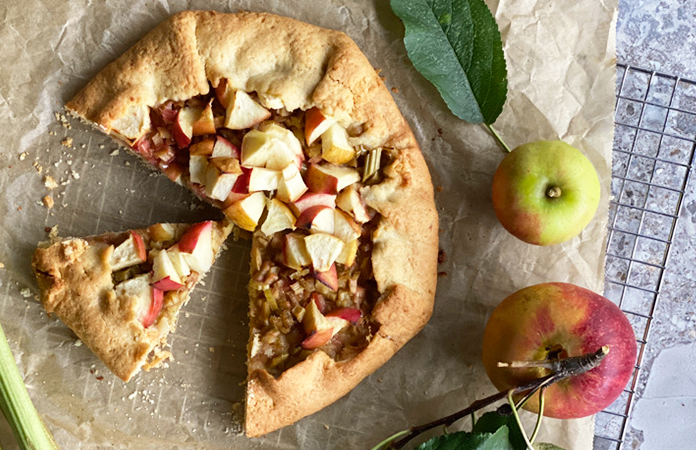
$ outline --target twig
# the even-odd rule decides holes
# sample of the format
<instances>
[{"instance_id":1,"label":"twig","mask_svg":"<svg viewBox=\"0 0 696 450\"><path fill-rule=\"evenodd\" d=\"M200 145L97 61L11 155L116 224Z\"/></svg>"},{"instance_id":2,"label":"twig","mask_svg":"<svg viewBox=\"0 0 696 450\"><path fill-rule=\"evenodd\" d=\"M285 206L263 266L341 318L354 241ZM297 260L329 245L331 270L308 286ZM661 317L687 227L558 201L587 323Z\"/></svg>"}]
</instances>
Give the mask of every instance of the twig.
<instances>
[{"instance_id":1,"label":"twig","mask_svg":"<svg viewBox=\"0 0 696 450\"><path fill-rule=\"evenodd\" d=\"M531 391L535 392L541 388L566 378L584 373L598 366L609 351L609 347L605 346L595 352L579 356L555 360L559 362L553 366L556 370L548 375L511 389L512 395ZM426 424L413 427L389 438L382 442L387 443L396 438L404 435L405 431L409 431L404 437L393 443L387 448L401 449L410 441L425 431L441 426L450 426L460 419L503 399L508 395L508 391L502 391L485 398L474 401L470 406L452 414Z\"/></svg>"}]
</instances>

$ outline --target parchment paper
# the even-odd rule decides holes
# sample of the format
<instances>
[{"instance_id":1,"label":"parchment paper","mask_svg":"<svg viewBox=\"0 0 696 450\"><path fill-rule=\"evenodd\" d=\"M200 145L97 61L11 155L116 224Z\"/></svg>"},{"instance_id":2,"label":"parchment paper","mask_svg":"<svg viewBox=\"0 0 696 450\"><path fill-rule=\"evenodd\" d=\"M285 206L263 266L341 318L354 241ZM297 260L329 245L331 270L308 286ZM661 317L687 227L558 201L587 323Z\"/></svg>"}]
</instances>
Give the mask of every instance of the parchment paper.
<instances>
[{"instance_id":1,"label":"parchment paper","mask_svg":"<svg viewBox=\"0 0 696 450\"><path fill-rule=\"evenodd\" d=\"M570 2L550 0L489 0L502 30L509 73L509 100L496 126L511 147L531 140L560 138L584 150L598 170L604 191L598 214L581 236L557 247L541 248L519 242L498 225L491 206L490 185L496 166L504 155L483 127L464 123L450 114L434 88L418 75L406 58L402 26L384 1L250 1L228 2L44 0L5 1L0 6L0 119L5 135L0 141L0 263L0 318L33 399L62 449L131 448L147 449L296 448L369 448L393 432L440 417L494 392L480 362L482 332L491 309L514 290L542 281L569 281L602 293L614 103L614 21L617 0ZM347 32L362 48L374 66L380 69L421 145L433 177L440 216L441 247L445 252L434 314L426 328L385 365L339 402L289 428L252 441L239 434L245 378L247 242L233 242L186 308L170 341L175 360L126 384L110 374L58 319L48 318L36 300L38 291L29 266L36 243L47 238L46 227L58 226L59 235L85 235L148 225L156 221L190 221L220 217L219 213L195 200L189 193L160 176L153 175L100 134L76 123L69 129L53 114L94 75L169 14L184 9L200 9L269 11ZM572 450L592 448L592 419L565 422L546 420L542 438ZM0 426L2 447L11 448L6 426ZM49 173L59 185L49 192L43 181ZM40 201L49 193L56 204L50 211Z\"/></svg>"}]
</instances>

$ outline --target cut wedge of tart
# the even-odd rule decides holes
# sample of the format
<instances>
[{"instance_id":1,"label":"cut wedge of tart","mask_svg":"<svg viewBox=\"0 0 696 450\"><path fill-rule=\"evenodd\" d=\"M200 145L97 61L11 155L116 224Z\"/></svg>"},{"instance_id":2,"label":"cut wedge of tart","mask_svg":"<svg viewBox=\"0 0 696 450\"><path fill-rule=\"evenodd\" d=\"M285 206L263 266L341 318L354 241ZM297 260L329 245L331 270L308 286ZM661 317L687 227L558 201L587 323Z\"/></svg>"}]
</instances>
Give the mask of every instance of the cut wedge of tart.
<instances>
[{"instance_id":1,"label":"cut wedge of tart","mask_svg":"<svg viewBox=\"0 0 696 450\"><path fill-rule=\"evenodd\" d=\"M148 369L157 365L170 355L159 347L166 343L167 335L174 330L180 308L188 301L191 291L210 269L232 227L229 222L206 221L191 225L160 223L147 228L82 238L70 238L40 245L35 252L32 265L41 293L41 303L49 314L55 313L104 363L112 372L125 381L129 380L142 368Z\"/></svg>"},{"instance_id":2,"label":"cut wedge of tart","mask_svg":"<svg viewBox=\"0 0 696 450\"><path fill-rule=\"evenodd\" d=\"M430 318L434 300L438 243L438 223L430 175L414 137L379 76L352 40L342 33L269 14L245 13L234 14L188 11L173 15L100 73L66 105L68 110L112 136L151 166L221 210L241 229L253 232L249 314L248 375L245 424L247 436L259 436L292 423L340 398L395 354Z\"/></svg>"}]
</instances>

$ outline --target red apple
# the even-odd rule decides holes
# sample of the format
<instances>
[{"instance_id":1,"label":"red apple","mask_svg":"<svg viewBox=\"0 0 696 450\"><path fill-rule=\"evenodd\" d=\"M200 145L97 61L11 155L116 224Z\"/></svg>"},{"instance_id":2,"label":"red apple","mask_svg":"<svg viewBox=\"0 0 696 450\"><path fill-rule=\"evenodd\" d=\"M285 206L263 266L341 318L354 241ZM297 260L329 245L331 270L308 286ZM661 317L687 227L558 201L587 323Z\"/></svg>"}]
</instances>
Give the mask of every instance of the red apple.
<instances>
[{"instance_id":1,"label":"red apple","mask_svg":"<svg viewBox=\"0 0 696 450\"><path fill-rule=\"evenodd\" d=\"M137 233L130 231L129 236L126 240L113 250L110 256L110 261L109 261L112 271L117 271L127 267L137 265L147 260L147 253L144 242L141 236Z\"/></svg>"},{"instance_id":2,"label":"red apple","mask_svg":"<svg viewBox=\"0 0 696 450\"><path fill-rule=\"evenodd\" d=\"M494 310L486 326L483 339L483 364L490 379L499 390L506 390L549 374L547 369L498 367L499 362L544 360L556 356L561 358L578 356L596 351L604 346L609 346L609 352L597 367L583 374L565 379L546 388L544 415L561 419L585 417L601 411L612 403L622 392L633 371L636 358L636 342L633 330L627 318L615 304L600 295L581 287L565 283L544 283L528 287L510 295ZM524 407L538 412L538 393Z\"/></svg>"},{"instance_id":3,"label":"red apple","mask_svg":"<svg viewBox=\"0 0 696 450\"><path fill-rule=\"evenodd\" d=\"M215 257L215 253L212 246L212 227L213 223L209 221L193 224L184 234L178 244L179 251L182 253L189 267L200 274L205 273L213 264Z\"/></svg>"},{"instance_id":4,"label":"red apple","mask_svg":"<svg viewBox=\"0 0 696 450\"><path fill-rule=\"evenodd\" d=\"M193 124L198 119L199 111L193 108L185 107L178 111L178 113L173 125L172 133L176 143L179 148L185 148L190 144L193 133Z\"/></svg>"},{"instance_id":5,"label":"red apple","mask_svg":"<svg viewBox=\"0 0 696 450\"><path fill-rule=\"evenodd\" d=\"M355 221L360 224L367 223L370 219L370 214L360 194L353 186L349 186L349 187L340 192L340 193L336 198L336 206L342 210L350 214Z\"/></svg>"},{"instance_id":6,"label":"red apple","mask_svg":"<svg viewBox=\"0 0 696 450\"><path fill-rule=\"evenodd\" d=\"M317 108L315 107L308 110L305 114L305 140L308 146L310 145L324 133L336 120L331 117L325 115Z\"/></svg>"},{"instance_id":7,"label":"red apple","mask_svg":"<svg viewBox=\"0 0 696 450\"><path fill-rule=\"evenodd\" d=\"M362 316L361 311L357 308L349 308L340 308L336 310L330 312L326 314L326 317L336 317L341 318L355 324L359 321Z\"/></svg>"},{"instance_id":8,"label":"red apple","mask_svg":"<svg viewBox=\"0 0 696 450\"><path fill-rule=\"evenodd\" d=\"M212 108L212 99L201 112L197 119L193 122L192 127L192 135L197 136L209 134L214 134L216 130Z\"/></svg>"},{"instance_id":9,"label":"red apple","mask_svg":"<svg viewBox=\"0 0 696 450\"><path fill-rule=\"evenodd\" d=\"M590 161L577 149L561 141L540 141L526 144L516 148L504 158L495 172L492 188L492 200L496 216L505 229L518 238L528 243L539 245L551 245L567 241L580 233L587 225L594 215L599 203L600 193L600 183L596 172Z\"/></svg>"},{"instance_id":10,"label":"red apple","mask_svg":"<svg viewBox=\"0 0 696 450\"><path fill-rule=\"evenodd\" d=\"M212 157L230 157L238 159L240 158L239 149L230 142L222 136L217 136L215 142L211 156Z\"/></svg>"},{"instance_id":11,"label":"red apple","mask_svg":"<svg viewBox=\"0 0 696 450\"><path fill-rule=\"evenodd\" d=\"M313 331L308 337L303 340L301 344L302 348L310 350L311 349L319 348L327 343L333 336L333 328L327 328L319 330Z\"/></svg>"},{"instance_id":12,"label":"red apple","mask_svg":"<svg viewBox=\"0 0 696 450\"><path fill-rule=\"evenodd\" d=\"M181 165L175 162L173 162L166 164L160 164L160 167L164 174L172 181L178 184L181 184L181 178L184 172L185 168Z\"/></svg>"},{"instance_id":13,"label":"red apple","mask_svg":"<svg viewBox=\"0 0 696 450\"><path fill-rule=\"evenodd\" d=\"M178 274L178 272L175 266L171 260L169 254L166 250L162 250L154 257L153 264L153 268L151 278L151 282L154 287L163 291L177 290L184 286Z\"/></svg>"},{"instance_id":14,"label":"red apple","mask_svg":"<svg viewBox=\"0 0 696 450\"><path fill-rule=\"evenodd\" d=\"M297 219L294 225L299 228L306 228L315 231L319 231L331 234L334 232L334 210L327 206L321 205L317 205L304 210Z\"/></svg>"},{"instance_id":15,"label":"red apple","mask_svg":"<svg viewBox=\"0 0 696 450\"><path fill-rule=\"evenodd\" d=\"M297 213L301 214L305 210L314 206L321 205L334 209L336 206L336 195L319 193L307 192L294 202L293 206L296 210Z\"/></svg>"}]
</instances>

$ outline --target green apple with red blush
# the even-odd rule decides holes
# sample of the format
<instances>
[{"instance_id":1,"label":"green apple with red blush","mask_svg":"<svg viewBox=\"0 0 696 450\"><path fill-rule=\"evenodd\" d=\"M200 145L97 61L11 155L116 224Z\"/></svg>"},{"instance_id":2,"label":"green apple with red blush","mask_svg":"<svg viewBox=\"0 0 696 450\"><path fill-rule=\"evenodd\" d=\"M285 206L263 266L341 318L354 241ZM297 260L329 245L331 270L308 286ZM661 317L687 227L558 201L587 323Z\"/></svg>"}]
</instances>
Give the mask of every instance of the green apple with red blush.
<instances>
[{"instance_id":1,"label":"green apple with red blush","mask_svg":"<svg viewBox=\"0 0 696 450\"><path fill-rule=\"evenodd\" d=\"M576 236L586 227L593 217L598 207L600 195L600 182L593 165L581 151L562 141L538 141L519 146L508 154L499 165L494 175L492 189L492 200L496 216L505 229L518 238L528 243L543 246L558 244Z\"/></svg>"},{"instance_id":2,"label":"green apple with red blush","mask_svg":"<svg viewBox=\"0 0 696 450\"><path fill-rule=\"evenodd\" d=\"M608 347L608 353L597 367L584 373L561 380L546 388L543 415L562 419L579 418L594 414L606 408L622 393L634 370L637 352L636 339L631 325L621 310L609 300L587 289L569 283L543 283L524 288L505 298L494 310L484 330L482 359L487 374L498 390L506 390L548 375L549 369L538 367L501 367L499 363L508 364L516 362L524 363L580 356L595 352L603 347ZM525 404L525 408L535 412L539 411L539 392Z\"/></svg>"}]
</instances>

